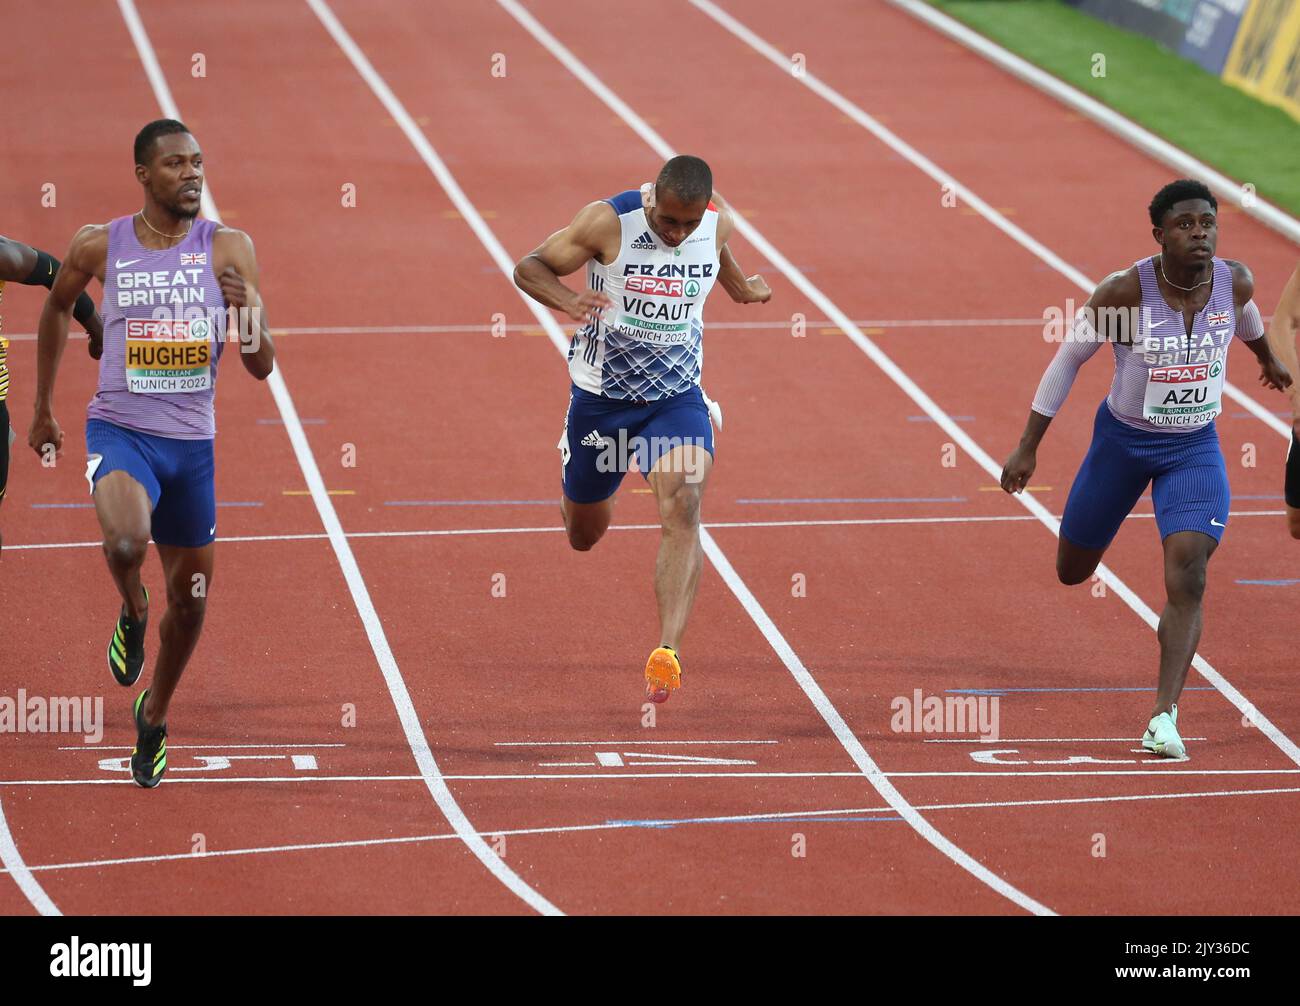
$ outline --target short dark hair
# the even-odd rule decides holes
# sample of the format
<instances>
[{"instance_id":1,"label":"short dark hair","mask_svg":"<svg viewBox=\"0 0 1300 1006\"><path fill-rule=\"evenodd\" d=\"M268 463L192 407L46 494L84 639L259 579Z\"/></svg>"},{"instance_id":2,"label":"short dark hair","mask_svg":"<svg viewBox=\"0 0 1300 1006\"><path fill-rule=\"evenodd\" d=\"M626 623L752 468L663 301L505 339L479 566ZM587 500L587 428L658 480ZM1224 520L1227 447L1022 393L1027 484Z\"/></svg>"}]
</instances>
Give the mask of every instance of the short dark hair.
<instances>
[{"instance_id":1,"label":"short dark hair","mask_svg":"<svg viewBox=\"0 0 1300 1006\"><path fill-rule=\"evenodd\" d=\"M189 133L190 131L182 122L172 119L160 119L149 123L142 128L136 136L134 142L134 157L136 165L147 165L155 143L160 137L168 135Z\"/></svg>"},{"instance_id":2,"label":"short dark hair","mask_svg":"<svg viewBox=\"0 0 1300 1006\"><path fill-rule=\"evenodd\" d=\"M1166 185L1157 192L1149 206L1150 221L1154 227L1162 227L1165 215L1176 203L1189 200L1205 200L1217 213L1217 200L1209 188L1202 182L1191 179L1180 179Z\"/></svg>"},{"instance_id":3,"label":"short dark hair","mask_svg":"<svg viewBox=\"0 0 1300 1006\"><path fill-rule=\"evenodd\" d=\"M656 193L671 192L686 204L691 204L710 200L713 191L711 170L706 162L700 158L689 155L679 155L672 158L665 163L656 181Z\"/></svg>"}]
</instances>

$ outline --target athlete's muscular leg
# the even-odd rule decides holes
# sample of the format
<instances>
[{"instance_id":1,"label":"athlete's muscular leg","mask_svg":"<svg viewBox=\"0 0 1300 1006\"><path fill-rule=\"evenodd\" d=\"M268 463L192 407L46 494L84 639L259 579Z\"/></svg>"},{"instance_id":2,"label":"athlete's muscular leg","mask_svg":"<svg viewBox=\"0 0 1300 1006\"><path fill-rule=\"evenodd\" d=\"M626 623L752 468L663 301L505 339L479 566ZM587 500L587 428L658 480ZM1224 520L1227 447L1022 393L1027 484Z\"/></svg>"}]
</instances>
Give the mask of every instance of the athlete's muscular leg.
<instances>
[{"instance_id":1,"label":"athlete's muscular leg","mask_svg":"<svg viewBox=\"0 0 1300 1006\"><path fill-rule=\"evenodd\" d=\"M1169 535L1163 541L1166 590L1168 600L1160 619L1158 632L1161 654L1158 692L1153 716L1169 711L1181 694L1192 657L1198 645L1202 627L1202 598L1204 593L1208 560L1218 546L1215 539L1198 531L1182 531Z\"/></svg>"},{"instance_id":2,"label":"athlete's muscular leg","mask_svg":"<svg viewBox=\"0 0 1300 1006\"><path fill-rule=\"evenodd\" d=\"M1300 539L1300 508L1292 507L1288 505L1286 509L1287 511L1288 525L1291 536L1295 539Z\"/></svg>"},{"instance_id":3,"label":"athlete's muscular leg","mask_svg":"<svg viewBox=\"0 0 1300 1006\"><path fill-rule=\"evenodd\" d=\"M614 495L604 500L594 503L576 503L563 496L561 500L561 509L570 545L574 549L580 551L590 550L604 535L611 522L614 506Z\"/></svg>"},{"instance_id":4,"label":"athlete's muscular leg","mask_svg":"<svg viewBox=\"0 0 1300 1006\"><path fill-rule=\"evenodd\" d=\"M661 624L661 643L678 650L695 597L703 562L703 552L700 541L700 509L702 496L713 461L707 450L700 446L682 446L662 456L649 474L648 480L658 502L662 532L656 567L655 586Z\"/></svg>"},{"instance_id":5,"label":"athlete's muscular leg","mask_svg":"<svg viewBox=\"0 0 1300 1006\"><path fill-rule=\"evenodd\" d=\"M140 576L150 536L152 506L146 488L124 471L113 471L99 480L94 489L94 503L103 534L103 549L111 575L123 600L127 614L138 622L147 612Z\"/></svg>"},{"instance_id":6,"label":"athlete's muscular leg","mask_svg":"<svg viewBox=\"0 0 1300 1006\"><path fill-rule=\"evenodd\" d=\"M1058 541L1057 571L1060 582L1067 585L1079 584L1089 579L1094 573L1106 550L1102 549L1085 549L1061 536Z\"/></svg>"},{"instance_id":7,"label":"athlete's muscular leg","mask_svg":"<svg viewBox=\"0 0 1300 1006\"><path fill-rule=\"evenodd\" d=\"M215 543L197 548L158 545L165 575L167 592L167 607L161 622L161 644L144 712L145 721L155 725L165 720L171 698L198 641L204 619L207 593L210 589L214 565Z\"/></svg>"}]
</instances>

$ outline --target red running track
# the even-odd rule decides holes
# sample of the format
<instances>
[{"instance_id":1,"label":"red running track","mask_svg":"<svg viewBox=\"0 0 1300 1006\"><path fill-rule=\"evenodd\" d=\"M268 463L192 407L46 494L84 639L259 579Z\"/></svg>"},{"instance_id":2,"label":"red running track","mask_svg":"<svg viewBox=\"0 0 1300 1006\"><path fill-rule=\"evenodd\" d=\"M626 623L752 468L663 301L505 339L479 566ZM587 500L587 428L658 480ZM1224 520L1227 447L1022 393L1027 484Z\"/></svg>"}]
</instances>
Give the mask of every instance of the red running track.
<instances>
[{"instance_id":1,"label":"red running track","mask_svg":"<svg viewBox=\"0 0 1300 1006\"><path fill-rule=\"evenodd\" d=\"M721 576L706 571L686 648L687 688L643 727L639 665L653 638L653 529L616 530L590 555L572 554L557 529L555 444L567 396L561 358L404 135L306 5L186 13L147 1L139 9L182 114L201 140L221 215L256 238L282 371L428 742L463 813L522 880L564 912L1019 912L1017 905L929 845L870 785ZM947 467L946 434L750 245L735 241L742 265L765 273L777 294L767 309L712 303L706 386L728 415L705 513L719 547L847 724L899 791L939 832L1018 891L1059 913L1148 912L1156 883L1165 911L1289 912L1297 868L1272 839L1295 818L1298 766L1194 672L1183 705L1192 761L1155 764L1135 751L1155 673L1155 635L1119 598L1055 584L1052 536L963 452ZM492 912L529 910L472 857L428 794L270 393L234 368L220 382L219 500L222 537L305 536L222 544L208 627L173 713L173 772L148 795L101 765L131 741L125 693L106 685L99 652L115 605L95 547L13 548L95 540L93 512L32 505L86 503L77 457L93 372L72 344L58 391L70 450L54 472L19 453L11 480L0 591L13 661L6 688L106 698L105 749L71 750L68 736L5 736L0 798L19 851L65 913L121 912L146 875L175 912ZM684 1L672 74L648 74L605 44L623 17L602 4L553 2L527 8L676 149L706 154L730 202L850 317L873 321L866 333L996 459L1013 446L1049 347L1029 320L1080 291L972 211L943 207L933 181ZM1094 278L1147 252L1143 205L1168 172L887 5L817 4L793 19L779 4L751 4L731 11L783 52L804 52L808 68ZM660 158L498 5L336 4L333 8L513 258L589 201L650 178ZM61 250L78 224L129 211L137 197L124 164L129 136L159 108L116 10L51 30L33 17L14 21L16 59L0 70L19 79L57 50L101 48L101 61L75 64L44 116L7 120L1 146L10 232ZM1232 468L1239 515L1213 563L1202 654L1292 738L1300 732L1300 705L1287 685L1289 589L1236 583L1296 576L1276 509L1281 461L1281 437L1229 407L1219 426L1229 461L1255 443L1258 468ZM893 731L891 700L915 691L1000 690L1000 743ZM1043 448L1036 497L1058 515L1110 374L1094 360ZM1222 252L1254 267L1267 311L1294 254L1277 236L1238 214L1225 220ZM1145 503L1108 558L1117 575L1159 609L1159 548ZM34 343L15 339L14 415L29 407ZM635 476L621 490L620 523L654 524L652 503ZM6 301L6 331L33 332L40 301L19 288ZM86 156L69 156L58 122L86 122ZM0 911L32 910L13 885L0 885ZM58 208L35 199L57 164ZM1252 386L1244 353L1231 364L1237 385ZM791 499L873 499L879 503L755 503ZM1091 168L1070 166L1068 150L1089 150ZM809 319L805 338L790 337L793 314ZM214 768L213 757L273 755ZM356 208L339 204L343 184L356 185ZM512 326L504 339L488 331L498 313ZM365 332L387 325L458 330ZM201 50L208 76L188 72Z\"/></svg>"}]
</instances>

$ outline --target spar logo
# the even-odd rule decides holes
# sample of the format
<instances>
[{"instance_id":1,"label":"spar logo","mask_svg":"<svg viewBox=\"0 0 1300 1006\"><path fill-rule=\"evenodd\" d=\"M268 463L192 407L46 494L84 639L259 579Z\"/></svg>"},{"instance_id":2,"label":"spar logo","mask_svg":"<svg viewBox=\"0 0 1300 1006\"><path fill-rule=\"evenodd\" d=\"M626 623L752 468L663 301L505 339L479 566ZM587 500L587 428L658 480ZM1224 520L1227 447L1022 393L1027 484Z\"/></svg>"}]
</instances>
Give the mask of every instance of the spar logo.
<instances>
[{"instance_id":1,"label":"spar logo","mask_svg":"<svg viewBox=\"0 0 1300 1006\"><path fill-rule=\"evenodd\" d=\"M126 338L156 341L207 341L211 334L211 323L205 318L193 319L126 319Z\"/></svg>"},{"instance_id":2,"label":"spar logo","mask_svg":"<svg viewBox=\"0 0 1300 1006\"><path fill-rule=\"evenodd\" d=\"M635 275L627 278L625 287L628 292L647 294L661 297L680 298L684 296L692 298L699 295L700 285L696 279L666 278L641 275Z\"/></svg>"},{"instance_id":3,"label":"spar logo","mask_svg":"<svg viewBox=\"0 0 1300 1006\"><path fill-rule=\"evenodd\" d=\"M1222 360L1216 360L1209 364L1175 366L1152 369L1151 374L1152 389L1148 392L1147 405L1167 414L1193 415L1203 411L1211 401L1210 396L1212 389L1217 396L1216 380L1223 373L1224 365ZM1152 390L1157 397L1152 397Z\"/></svg>"},{"instance_id":4,"label":"spar logo","mask_svg":"<svg viewBox=\"0 0 1300 1006\"><path fill-rule=\"evenodd\" d=\"M630 276L626 282L626 291L647 294L664 297L681 298L684 292L685 281L681 279L664 279L651 276Z\"/></svg>"},{"instance_id":5,"label":"spar logo","mask_svg":"<svg viewBox=\"0 0 1300 1006\"><path fill-rule=\"evenodd\" d=\"M1221 372L1222 366L1217 360L1213 365L1176 366L1152 369L1151 380L1159 383L1180 384L1205 381Z\"/></svg>"}]
</instances>

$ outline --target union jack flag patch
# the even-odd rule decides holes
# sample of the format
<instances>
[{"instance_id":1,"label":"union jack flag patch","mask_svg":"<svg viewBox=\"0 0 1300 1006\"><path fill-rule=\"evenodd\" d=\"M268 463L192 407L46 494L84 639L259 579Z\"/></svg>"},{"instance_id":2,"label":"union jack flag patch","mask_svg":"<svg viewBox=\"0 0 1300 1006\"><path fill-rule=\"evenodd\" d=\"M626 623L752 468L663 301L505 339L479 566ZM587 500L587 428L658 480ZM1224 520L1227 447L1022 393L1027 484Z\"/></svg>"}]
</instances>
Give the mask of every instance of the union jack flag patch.
<instances>
[{"instance_id":1,"label":"union jack flag patch","mask_svg":"<svg viewBox=\"0 0 1300 1006\"><path fill-rule=\"evenodd\" d=\"M1226 311L1218 311L1216 312L1210 312L1207 316L1207 324L1212 327L1228 325L1230 321L1230 312Z\"/></svg>"},{"instance_id":2,"label":"union jack flag patch","mask_svg":"<svg viewBox=\"0 0 1300 1006\"><path fill-rule=\"evenodd\" d=\"M180 253L180 265L207 265L207 253Z\"/></svg>"}]
</instances>

